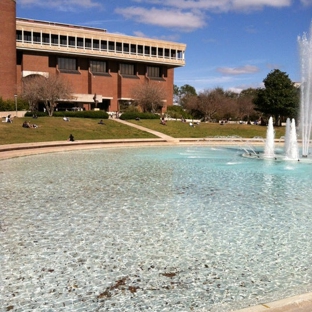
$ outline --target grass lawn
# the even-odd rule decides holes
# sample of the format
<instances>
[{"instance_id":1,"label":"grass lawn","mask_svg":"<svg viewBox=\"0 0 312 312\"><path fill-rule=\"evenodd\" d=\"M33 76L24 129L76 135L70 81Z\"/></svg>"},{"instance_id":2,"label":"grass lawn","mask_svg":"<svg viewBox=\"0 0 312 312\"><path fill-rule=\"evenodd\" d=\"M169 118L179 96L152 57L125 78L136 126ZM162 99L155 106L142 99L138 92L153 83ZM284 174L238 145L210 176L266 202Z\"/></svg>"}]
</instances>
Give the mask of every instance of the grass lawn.
<instances>
[{"instance_id":1,"label":"grass lawn","mask_svg":"<svg viewBox=\"0 0 312 312\"><path fill-rule=\"evenodd\" d=\"M27 118L15 118L12 124L0 122L0 144L24 143L37 142L60 141L66 141L71 133L76 140L114 139L145 138L155 138L154 135L116 122L112 120L104 120L104 125L99 125L97 119L77 118L71 118L69 122L65 122L61 117L42 117L37 119ZM34 123L38 125L38 128L23 128L22 125L25 120L29 121L32 125Z\"/></svg>"},{"instance_id":2,"label":"grass lawn","mask_svg":"<svg viewBox=\"0 0 312 312\"><path fill-rule=\"evenodd\" d=\"M159 120L141 120L139 121L130 121L134 124L137 124L144 127L155 130L176 138L199 138L212 137L237 136L245 138L251 138L259 136L265 138L266 136L267 127L253 125L239 124L227 124L221 125L217 123L202 123L198 126L192 127L187 123L183 123L180 121L167 121L167 125L161 125ZM275 129L275 137L278 138L285 135L285 127L279 127Z\"/></svg>"},{"instance_id":3,"label":"grass lawn","mask_svg":"<svg viewBox=\"0 0 312 312\"><path fill-rule=\"evenodd\" d=\"M76 140L114 139L154 138L154 135L122 124L110 119L104 121L105 125L99 125L97 119L73 118L68 122L63 121L62 117L42 117L37 119L27 118L15 118L12 124L0 122L0 144L25 143L36 142L63 141L67 139L72 132ZM176 138L199 138L227 136L237 136L247 138L252 138L257 136L265 138L267 128L253 125L228 124L222 125L211 123L202 123L198 126L192 127L187 123L183 123L179 121L168 121L166 126L160 124L160 120L140 120L131 122L150 129L155 130ZM35 129L23 128L22 125L25 120L37 124L39 127ZM276 134L275 137L278 138L285 135L285 127L280 127L275 129Z\"/></svg>"}]
</instances>

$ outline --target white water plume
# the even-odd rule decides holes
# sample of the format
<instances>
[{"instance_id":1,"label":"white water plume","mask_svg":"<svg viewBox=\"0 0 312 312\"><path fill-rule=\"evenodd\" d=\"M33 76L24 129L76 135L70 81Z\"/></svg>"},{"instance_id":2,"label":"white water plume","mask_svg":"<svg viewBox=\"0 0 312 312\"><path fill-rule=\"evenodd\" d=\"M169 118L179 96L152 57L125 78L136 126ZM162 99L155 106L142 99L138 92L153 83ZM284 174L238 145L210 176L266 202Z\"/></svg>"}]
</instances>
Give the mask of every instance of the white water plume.
<instances>
[{"instance_id":1,"label":"white water plume","mask_svg":"<svg viewBox=\"0 0 312 312\"><path fill-rule=\"evenodd\" d=\"M302 156L307 157L309 150L309 146L311 133L312 119L312 61L312 22L311 24L309 37L305 32L302 37L298 37L299 48L300 52L301 70L301 77L300 100L300 127L302 139Z\"/></svg>"}]
</instances>

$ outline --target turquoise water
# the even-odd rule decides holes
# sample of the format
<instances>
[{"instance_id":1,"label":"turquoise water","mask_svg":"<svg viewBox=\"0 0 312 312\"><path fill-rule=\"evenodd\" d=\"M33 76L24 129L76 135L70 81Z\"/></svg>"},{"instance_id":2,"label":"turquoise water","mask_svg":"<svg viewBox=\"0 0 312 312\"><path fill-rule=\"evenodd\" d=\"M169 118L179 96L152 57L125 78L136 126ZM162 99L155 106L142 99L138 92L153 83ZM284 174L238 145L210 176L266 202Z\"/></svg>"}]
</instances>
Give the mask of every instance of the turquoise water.
<instances>
[{"instance_id":1,"label":"turquoise water","mask_svg":"<svg viewBox=\"0 0 312 312\"><path fill-rule=\"evenodd\" d=\"M1 259L2 281L0 296L0 307L14 307L14 311L201 311L229 311L278 299L312 290L312 244L311 233L312 165L294 161L259 160L243 158L238 148L184 147L123 148L68 152L33 156L1 161L1 207Z\"/></svg>"}]
</instances>

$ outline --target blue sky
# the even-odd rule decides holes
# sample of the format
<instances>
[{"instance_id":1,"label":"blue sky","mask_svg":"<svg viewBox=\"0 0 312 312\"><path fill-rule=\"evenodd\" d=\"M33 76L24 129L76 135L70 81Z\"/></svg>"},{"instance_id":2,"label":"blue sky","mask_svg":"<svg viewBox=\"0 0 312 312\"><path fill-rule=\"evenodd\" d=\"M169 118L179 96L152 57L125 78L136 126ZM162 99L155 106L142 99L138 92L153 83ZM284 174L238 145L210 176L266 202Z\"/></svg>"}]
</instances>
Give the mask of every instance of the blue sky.
<instances>
[{"instance_id":1,"label":"blue sky","mask_svg":"<svg viewBox=\"0 0 312 312\"><path fill-rule=\"evenodd\" d=\"M164 0L32 0L17 0L17 17L97 27L106 29L111 33L121 33L127 35L145 37L168 40L187 44L186 55L186 66L175 70L175 84L179 86L187 84L192 86L199 92L206 89L221 87L227 90L239 91L250 87L255 88L262 86L262 82L271 70L277 68L288 74L290 79L296 82L300 82L300 67L298 45L298 37L309 31L312 20L312 0Z\"/></svg>"}]
</instances>

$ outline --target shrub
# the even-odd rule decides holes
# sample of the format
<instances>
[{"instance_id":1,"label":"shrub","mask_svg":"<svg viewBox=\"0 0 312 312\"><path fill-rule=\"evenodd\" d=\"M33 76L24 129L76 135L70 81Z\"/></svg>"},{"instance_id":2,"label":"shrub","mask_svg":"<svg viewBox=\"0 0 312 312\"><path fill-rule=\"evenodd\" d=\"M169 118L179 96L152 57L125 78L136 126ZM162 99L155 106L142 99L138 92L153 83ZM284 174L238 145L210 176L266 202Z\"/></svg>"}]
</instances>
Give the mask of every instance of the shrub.
<instances>
[{"instance_id":1,"label":"shrub","mask_svg":"<svg viewBox=\"0 0 312 312\"><path fill-rule=\"evenodd\" d=\"M151 113L133 112L124 112L120 117L120 119L125 120L134 120L138 118L141 119L159 119L160 117L159 115Z\"/></svg>"},{"instance_id":2,"label":"shrub","mask_svg":"<svg viewBox=\"0 0 312 312\"><path fill-rule=\"evenodd\" d=\"M27 113L26 111L25 117L33 117L34 113L37 117L46 117L49 115L45 112L38 112L40 111L36 112L32 112L28 111Z\"/></svg>"},{"instance_id":3,"label":"shrub","mask_svg":"<svg viewBox=\"0 0 312 312\"><path fill-rule=\"evenodd\" d=\"M0 98L0 111L14 111L16 110L15 101L14 99L3 100L1 96ZM27 110L29 106L24 100L18 97L17 100L17 109L20 110Z\"/></svg>"},{"instance_id":4,"label":"shrub","mask_svg":"<svg viewBox=\"0 0 312 312\"><path fill-rule=\"evenodd\" d=\"M58 117L81 118L85 118L104 119L108 119L109 115L104 111L55 111L53 114L54 117ZM48 116L47 112L38 112L37 115L39 117L48 117ZM27 112L25 116L28 117L32 117L34 113L30 112Z\"/></svg>"},{"instance_id":5,"label":"shrub","mask_svg":"<svg viewBox=\"0 0 312 312\"><path fill-rule=\"evenodd\" d=\"M186 112L182 107L177 105L172 105L174 106L168 106L167 109L167 113L166 113L168 117L175 118L179 118L183 117L185 119L192 119L192 115Z\"/></svg>"}]
</instances>

